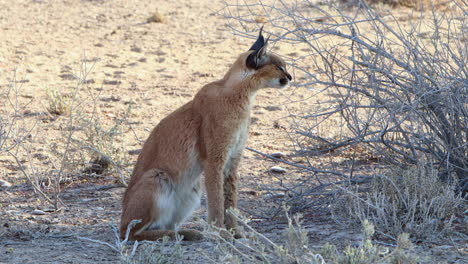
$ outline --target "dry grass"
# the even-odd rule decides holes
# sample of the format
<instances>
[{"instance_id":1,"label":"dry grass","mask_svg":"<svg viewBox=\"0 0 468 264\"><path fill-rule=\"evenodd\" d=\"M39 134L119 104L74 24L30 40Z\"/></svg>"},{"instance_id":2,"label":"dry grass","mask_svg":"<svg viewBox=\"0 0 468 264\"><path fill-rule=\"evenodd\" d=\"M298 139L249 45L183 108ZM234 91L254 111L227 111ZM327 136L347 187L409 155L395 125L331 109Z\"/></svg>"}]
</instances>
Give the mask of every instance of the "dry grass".
<instances>
[{"instance_id":1,"label":"dry grass","mask_svg":"<svg viewBox=\"0 0 468 264\"><path fill-rule=\"evenodd\" d=\"M123 142L120 138L123 133L124 125L130 109L121 119L116 119L109 125L105 126L97 116L87 121L88 125L84 126L84 136L76 139L78 149L79 148L84 149L89 151L91 159L91 166L95 165L99 165L102 167L96 169L102 173L111 163L114 167L119 168L127 166L129 162L129 158L125 149ZM122 173L119 170L118 173Z\"/></svg>"},{"instance_id":2,"label":"dry grass","mask_svg":"<svg viewBox=\"0 0 468 264\"><path fill-rule=\"evenodd\" d=\"M283 240L287 242L283 244L276 243L262 234L256 231L248 225L248 220L244 217L240 216L238 212L230 210L230 213L233 214L245 229L245 234L246 238L237 240L233 238L227 239L220 235L220 233L227 233L227 231L215 229L210 232L206 231L206 236L216 241L217 244L216 249L223 258L210 260L216 262L221 261L229 263L299 263L308 263L312 264L324 263L323 258L318 254L314 253L309 249L307 233L301 226L299 214L293 218L288 217L288 227L284 234Z\"/></svg>"},{"instance_id":3,"label":"dry grass","mask_svg":"<svg viewBox=\"0 0 468 264\"><path fill-rule=\"evenodd\" d=\"M138 264L142 263L151 264L160 264L181 263L182 258L186 250L182 247L180 238L173 242L169 241L168 237L164 237L161 241L154 243L146 243L140 246L140 250L132 255L128 253L121 254L121 264Z\"/></svg>"},{"instance_id":4,"label":"dry grass","mask_svg":"<svg viewBox=\"0 0 468 264\"><path fill-rule=\"evenodd\" d=\"M86 238L81 238L95 243L104 244L120 254L122 263L126 264L139 263L181 263L186 260L195 258L198 262L211 263L246 263L317 264L331 263L340 264L400 263L410 264L418 263L419 259L415 254L413 245L408 238L408 234L401 234L394 248L390 248L376 244L372 239L374 232L374 227L369 221L364 221L362 227L362 239L357 246L348 246L342 250L336 246L328 243L311 247L308 240L307 231L301 226L300 215L288 217L288 228L284 230L283 238L279 242L271 240L248 225L246 219L237 213L232 211L245 229L245 238L236 240L232 237L226 237L227 231L207 226L203 234L209 241L202 242L211 245L208 249L198 247L199 243L182 243L180 237L175 241L171 241L166 238L153 242L136 242L132 245L127 245L127 240L122 241L116 236L115 246L104 242ZM194 251L195 255L191 255L190 251ZM220 231L226 235L220 235Z\"/></svg>"},{"instance_id":5,"label":"dry grass","mask_svg":"<svg viewBox=\"0 0 468 264\"><path fill-rule=\"evenodd\" d=\"M362 194L357 189L353 188L335 205L335 213L341 215L340 219L346 219L352 222L356 220L361 223L368 220L375 224L378 231L388 237L395 239L402 233L408 233L414 239L428 242L437 239L451 231L453 226L452 222L456 216L457 212L464 211L462 207L466 206L462 198L454 193L454 185L440 182L437 176L437 170L427 165L419 165L406 169L393 169L385 171L380 177L375 178L371 184L369 191Z\"/></svg>"},{"instance_id":6,"label":"dry grass","mask_svg":"<svg viewBox=\"0 0 468 264\"><path fill-rule=\"evenodd\" d=\"M101 121L97 102L98 98L87 85L86 78L92 68L83 61L83 70L75 86L65 92L54 89L46 89L46 110L50 114L47 118L37 114L35 123L41 124L45 119L49 123L45 126L36 125L29 130L23 132L13 130L21 124L21 120L14 118L23 112L27 112L25 107L16 103L19 97L19 87L11 86L11 92L7 92L7 98L12 104L11 118L0 120L0 131L7 129L9 139L1 137L4 132L0 134L0 145L9 145L8 148L0 149L0 154L5 154L13 158L21 173L32 186L37 194L58 211L64 204L61 200L62 189L76 180L86 180L90 176L85 169L89 161L99 160L101 166L99 175L112 164L120 177L120 183L125 184L125 174L120 167L126 165L127 157L122 142L117 142L117 137L122 134L122 124L126 119L126 115L121 119L116 118L114 123L104 125ZM43 153L37 153L32 140L23 140L32 137L42 143L44 148Z\"/></svg>"},{"instance_id":7,"label":"dry grass","mask_svg":"<svg viewBox=\"0 0 468 264\"><path fill-rule=\"evenodd\" d=\"M318 263L355 264L384 263L417 263L417 257L412 250L414 248L408 238L408 234L401 234L398 238L397 244L393 250L376 244L372 240L374 233L374 226L368 221L364 221L362 224L363 239L358 246L348 246L344 249L339 249L334 245L328 243L324 245L316 246L312 248L309 244L307 231L301 225L300 215L291 216L287 215L288 221L288 227L284 232L283 243L274 242L256 231L249 226L245 218L239 216L239 214L231 211L246 230L246 239L236 240L223 238L216 232L207 232L206 236L210 237L215 240L217 244L216 249L221 257L219 259L207 257L213 262L234 263L306 263L313 264Z\"/></svg>"},{"instance_id":8,"label":"dry grass","mask_svg":"<svg viewBox=\"0 0 468 264\"><path fill-rule=\"evenodd\" d=\"M406 233L401 234L398 238L398 243L391 253L388 248L376 245L371 241L375 231L373 225L366 220L362 224L363 239L360 246L356 247L348 246L341 252L333 245L328 243L323 246L319 251L322 256L332 263L343 264L356 264L379 263L398 263L413 264L418 263L418 258L412 250L413 246Z\"/></svg>"}]
</instances>

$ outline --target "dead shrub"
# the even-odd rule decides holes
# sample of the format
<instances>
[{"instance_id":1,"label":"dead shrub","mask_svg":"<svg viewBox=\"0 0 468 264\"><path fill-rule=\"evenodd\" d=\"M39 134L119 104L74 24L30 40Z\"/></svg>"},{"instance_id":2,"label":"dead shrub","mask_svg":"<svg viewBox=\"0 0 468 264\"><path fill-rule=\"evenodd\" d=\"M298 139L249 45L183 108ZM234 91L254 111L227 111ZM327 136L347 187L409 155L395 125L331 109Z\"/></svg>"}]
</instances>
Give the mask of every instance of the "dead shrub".
<instances>
[{"instance_id":1,"label":"dead shrub","mask_svg":"<svg viewBox=\"0 0 468 264\"><path fill-rule=\"evenodd\" d=\"M77 76L76 86L66 92L55 89L45 89L47 98L45 107L48 113L54 115L61 115L60 118L47 118L48 125L44 126L40 125L45 119L42 114L38 115L27 115L31 111L26 107L29 103L22 103L19 99L19 88L15 73L7 91L0 90L0 98L5 98L10 106L8 111L0 109L6 113L0 119L0 154L5 154L11 157L19 171L39 195L56 210L60 209L65 204L61 199L62 190L72 184L74 180L89 176L84 168L91 159L94 165L100 165L99 168L92 166L88 172L98 174L109 168L111 163L118 173L122 184L126 185L125 174L120 167L124 165L127 152L123 151L123 143L116 138L122 134L122 124L126 119L126 115L121 119L117 119L108 126L99 119L100 114L97 101L98 97L88 85L87 77L94 65L89 67L83 59L81 74ZM35 143L39 141L44 145L39 151ZM32 121L26 118L33 117Z\"/></svg>"},{"instance_id":2,"label":"dead shrub","mask_svg":"<svg viewBox=\"0 0 468 264\"><path fill-rule=\"evenodd\" d=\"M109 125L104 125L102 121L96 116L92 116L83 127L84 136L76 138L77 147L79 148L88 150L91 156L90 165L87 169L91 169L91 171L99 171L101 175L105 169L108 169L110 164L111 164L118 168L126 166L129 160L125 147L121 138L123 134L124 124L130 111L130 107L123 118L116 119Z\"/></svg>"},{"instance_id":3,"label":"dead shrub","mask_svg":"<svg viewBox=\"0 0 468 264\"><path fill-rule=\"evenodd\" d=\"M265 29L271 36L271 41L281 41L283 45L291 44L291 49L303 51L291 57L290 65L295 76L294 85L309 90L310 106L290 114L291 126L289 135L294 144L296 155L302 157L301 164L289 164L308 174L308 179L297 178L297 184L281 182L274 188L266 187L285 194L278 204L285 202L297 212L313 207L324 206L342 185L357 184L377 175L374 168L388 166L404 169L417 164L422 158L431 163L439 171L429 174L451 185L449 179L455 174L457 178L457 193L468 194L468 97L467 80L466 8L455 0L452 12L441 12L435 8L422 12L405 13L397 11L380 12L362 0L354 9L343 9L333 1L305 1L275 3L260 1L248 4L227 4L224 13L233 31L242 36L254 36L257 29L250 23L261 10L268 10L270 24Z\"/></svg>"},{"instance_id":4,"label":"dead shrub","mask_svg":"<svg viewBox=\"0 0 468 264\"><path fill-rule=\"evenodd\" d=\"M391 7L404 7L411 8L419 10L429 10L432 8L441 9L447 7L447 5L452 4L453 1L441 0L370 0L366 1L372 5L376 5L380 4L387 5ZM360 0L342 0L343 3L351 5L359 5Z\"/></svg>"}]
</instances>

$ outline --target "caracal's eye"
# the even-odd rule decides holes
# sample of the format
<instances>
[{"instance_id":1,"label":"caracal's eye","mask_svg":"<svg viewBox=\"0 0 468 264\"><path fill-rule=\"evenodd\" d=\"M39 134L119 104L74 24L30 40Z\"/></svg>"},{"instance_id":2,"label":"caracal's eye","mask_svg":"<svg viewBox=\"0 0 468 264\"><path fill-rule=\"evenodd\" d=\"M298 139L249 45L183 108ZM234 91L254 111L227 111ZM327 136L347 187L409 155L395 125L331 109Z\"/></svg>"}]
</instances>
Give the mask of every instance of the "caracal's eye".
<instances>
[{"instance_id":1,"label":"caracal's eye","mask_svg":"<svg viewBox=\"0 0 468 264\"><path fill-rule=\"evenodd\" d=\"M286 72L285 67L280 65L278 66L277 66L282 72Z\"/></svg>"}]
</instances>

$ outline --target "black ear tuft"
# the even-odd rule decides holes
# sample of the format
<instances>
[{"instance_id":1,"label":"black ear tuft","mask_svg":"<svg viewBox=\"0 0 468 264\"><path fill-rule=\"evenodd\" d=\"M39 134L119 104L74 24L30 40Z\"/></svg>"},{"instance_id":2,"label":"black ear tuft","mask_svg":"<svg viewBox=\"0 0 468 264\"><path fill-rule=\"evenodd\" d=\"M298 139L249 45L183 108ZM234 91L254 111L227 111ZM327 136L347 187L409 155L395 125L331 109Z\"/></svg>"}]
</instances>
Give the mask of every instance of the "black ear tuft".
<instances>
[{"instance_id":1,"label":"black ear tuft","mask_svg":"<svg viewBox=\"0 0 468 264\"><path fill-rule=\"evenodd\" d=\"M257 56L259 59L263 57L267 56L267 52L268 42L269 38L268 38L262 47L258 50L256 50L257 54Z\"/></svg>"},{"instance_id":2,"label":"black ear tuft","mask_svg":"<svg viewBox=\"0 0 468 264\"><path fill-rule=\"evenodd\" d=\"M249 50L259 50L265 45L265 41L263 35L262 36L263 27L263 25L260 30L259 35L255 43L253 44Z\"/></svg>"},{"instance_id":3,"label":"black ear tuft","mask_svg":"<svg viewBox=\"0 0 468 264\"><path fill-rule=\"evenodd\" d=\"M251 69L253 69L255 70L259 68L258 58L257 55L258 51L259 50L255 51L250 54L249 55L246 60L246 66Z\"/></svg>"},{"instance_id":4,"label":"black ear tuft","mask_svg":"<svg viewBox=\"0 0 468 264\"><path fill-rule=\"evenodd\" d=\"M265 61L265 59L267 56L267 49L269 37L265 42L265 40L262 34L263 29L263 25L260 30L259 35L256 41L253 45L249 50L253 50L253 52L247 57L246 61L246 65L248 68L258 70L256 69L260 68Z\"/></svg>"}]
</instances>

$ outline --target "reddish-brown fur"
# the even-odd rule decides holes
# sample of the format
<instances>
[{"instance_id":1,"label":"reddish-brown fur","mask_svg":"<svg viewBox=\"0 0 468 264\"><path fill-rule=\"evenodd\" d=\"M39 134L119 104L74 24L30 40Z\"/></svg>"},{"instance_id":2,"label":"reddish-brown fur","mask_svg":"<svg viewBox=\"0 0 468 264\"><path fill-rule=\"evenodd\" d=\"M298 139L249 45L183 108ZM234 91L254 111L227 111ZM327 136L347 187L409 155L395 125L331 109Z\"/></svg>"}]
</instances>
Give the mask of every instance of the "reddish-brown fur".
<instances>
[{"instance_id":1,"label":"reddish-brown fur","mask_svg":"<svg viewBox=\"0 0 468 264\"><path fill-rule=\"evenodd\" d=\"M193 100L187 103L166 117L156 126L147 140L139 157L123 199L123 211L121 221L121 235L124 236L128 225L132 219L142 219L141 223L136 225L130 232L130 240L155 240L165 236L174 237L176 232L184 236L186 240L194 240L202 237L197 230L177 230L178 226L185 220L198 205L200 198L200 173L204 171L208 205L208 219L210 223L233 230L238 236L235 219L225 213L225 209L237 206L238 167L247 137L250 120L250 111L257 91L263 87L285 87L292 77L284 70L285 62L274 54L263 54L256 70L247 68L246 63L248 55L256 51L250 51L240 55L236 61L222 79L206 85L196 94Z\"/></svg>"}]
</instances>

